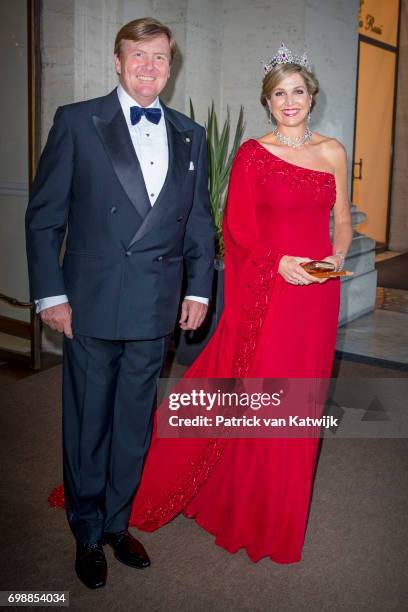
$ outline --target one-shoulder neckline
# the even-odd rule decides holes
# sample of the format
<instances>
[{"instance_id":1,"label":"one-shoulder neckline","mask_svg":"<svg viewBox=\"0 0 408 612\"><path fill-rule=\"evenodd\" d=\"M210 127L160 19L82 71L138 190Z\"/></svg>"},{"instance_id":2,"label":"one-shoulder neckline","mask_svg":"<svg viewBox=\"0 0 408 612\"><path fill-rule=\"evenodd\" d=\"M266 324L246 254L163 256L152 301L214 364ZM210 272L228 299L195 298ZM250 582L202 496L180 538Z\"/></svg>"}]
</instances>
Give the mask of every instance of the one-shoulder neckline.
<instances>
[{"instance_id":1,"label":"one-shoulder neckline","mask_svg":"<svg viewBox=\"0 0 408 612\"><path fill-rule=\"evenodd\" d=\"M257 140L253 138L254 139L250 139L270 155L276 159L293 167L315 173L328 175L335 179L334 173L326 171L309 168L298 165L288 161L276 155L269 150Z\"/></svg>"}]
</instances>

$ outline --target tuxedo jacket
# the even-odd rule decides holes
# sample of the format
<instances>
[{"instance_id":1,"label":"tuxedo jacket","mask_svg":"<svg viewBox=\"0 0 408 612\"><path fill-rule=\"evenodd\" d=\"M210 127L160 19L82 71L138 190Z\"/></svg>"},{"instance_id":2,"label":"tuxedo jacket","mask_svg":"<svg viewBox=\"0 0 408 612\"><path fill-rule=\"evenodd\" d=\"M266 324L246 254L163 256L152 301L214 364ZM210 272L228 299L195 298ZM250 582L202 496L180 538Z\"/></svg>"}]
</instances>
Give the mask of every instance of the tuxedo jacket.
<instances>
[{"instance_id":1,"label":"tuxedo jacket","mask_svg":"<svg viewBox=\"0 0 408 612\"><path fill-rule=\"evenodd\" d=\"M162 104L168 137L169 159L168 171L164 185L153 207L150 203L141 170L117 94L116 89L106 96L61 107L57 110L52 128L40 160L26 215L27 250L31 300L67 294L73 313L73 333L105 339L151 339L169 334L174 326L179 304L184 265L187 278L186 295L210 297L214 255L214 233L208 189L205 130L184 115ZM62 268L60 264L60 252L67 228L66 248Z\"/></svg>"}]
</instances>

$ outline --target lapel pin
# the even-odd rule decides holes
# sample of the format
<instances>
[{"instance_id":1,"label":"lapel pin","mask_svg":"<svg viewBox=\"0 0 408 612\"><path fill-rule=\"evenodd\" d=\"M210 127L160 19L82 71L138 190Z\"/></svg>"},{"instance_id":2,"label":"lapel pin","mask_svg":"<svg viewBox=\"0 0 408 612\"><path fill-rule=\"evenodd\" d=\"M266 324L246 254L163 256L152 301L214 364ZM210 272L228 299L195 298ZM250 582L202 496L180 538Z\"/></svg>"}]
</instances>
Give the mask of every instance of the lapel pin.
<instances>
[{"instance_id":1,"label":"lapel pin","mask_svg":"<svg viewBox=\"0 0 408 612\"><path fill-rule=\"evenodd\" d=\"M186 137L185 140L186 143L190 143L191 141L192 140L188 137Z\"/></svg>"}]
</instances>

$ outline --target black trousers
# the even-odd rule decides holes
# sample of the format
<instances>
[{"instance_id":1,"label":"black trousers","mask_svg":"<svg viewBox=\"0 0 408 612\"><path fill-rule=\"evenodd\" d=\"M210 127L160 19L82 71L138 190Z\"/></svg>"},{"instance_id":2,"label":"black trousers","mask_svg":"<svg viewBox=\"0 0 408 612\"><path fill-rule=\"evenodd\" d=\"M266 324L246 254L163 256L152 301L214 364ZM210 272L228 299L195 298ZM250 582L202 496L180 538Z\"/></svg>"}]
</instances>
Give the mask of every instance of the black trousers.
<instances>
[{"instance_id":1,"label":"black trousers","mask_svg":"<svg viewBox=\"0 0 408 612\"><path fill-rule=\"evenodd\" d=\"M157 380L160 375L168 345L169 336L152 340L128 341L113 341L96 339L77 335L71 340L64 337L63 400L63 457L65 500L68 521L76 539L85 544L100 540L104 531L116 532L127 528L134 494L141 475L144 457L150 442L153 408L155 401Z\"/></svg>"}]
</instances>

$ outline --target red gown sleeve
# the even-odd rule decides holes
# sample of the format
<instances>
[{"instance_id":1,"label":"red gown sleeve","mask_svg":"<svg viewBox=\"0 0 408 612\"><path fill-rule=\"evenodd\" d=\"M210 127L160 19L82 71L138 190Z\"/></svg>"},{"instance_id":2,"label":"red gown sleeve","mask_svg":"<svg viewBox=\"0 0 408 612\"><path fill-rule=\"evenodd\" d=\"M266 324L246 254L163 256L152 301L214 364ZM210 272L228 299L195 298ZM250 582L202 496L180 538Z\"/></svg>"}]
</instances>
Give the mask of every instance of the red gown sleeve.
<instances>
[{"instance_id":1,"label":"red gown sleeve","mask_svg":"<svg viewBox=\"0 0 408 612\"><path fill-rule=\"evenodd\" d=\"M257 170L256 147L254 141L247 141L240 148L235 158L231 172L226 208L223 225L223 234L225 245L225 306L230 324L236 328L235 358L232 377L247 377L249 371L258 336L262 327L268 307L274 282L278 273L279 262L283 254L275 252L261 242L256 213L256 192Z\"/></svg>"}]
</instances>

